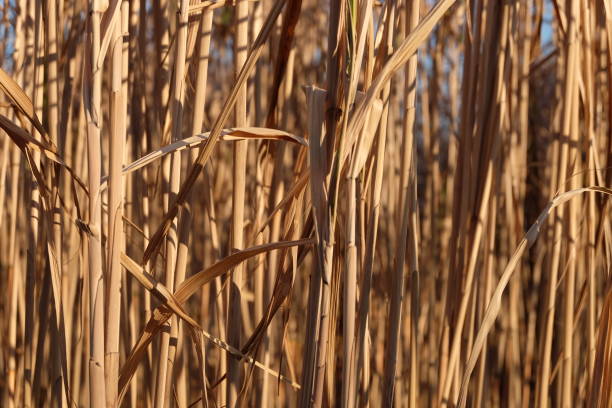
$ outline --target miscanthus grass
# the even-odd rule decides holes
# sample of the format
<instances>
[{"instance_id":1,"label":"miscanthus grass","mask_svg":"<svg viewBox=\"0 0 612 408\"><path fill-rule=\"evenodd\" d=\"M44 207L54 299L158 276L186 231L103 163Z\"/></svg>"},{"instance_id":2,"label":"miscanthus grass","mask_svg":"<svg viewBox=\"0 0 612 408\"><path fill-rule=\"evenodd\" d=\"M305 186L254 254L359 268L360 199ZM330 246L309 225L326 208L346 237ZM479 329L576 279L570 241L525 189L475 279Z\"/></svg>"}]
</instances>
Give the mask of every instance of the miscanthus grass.
<instances>
[{"instance_id":1,"label":"miscanthus grass","mask_svg":"<svg viewBox=\"0 0 612 408\"><path fill-rule=\"evenodd\" d=\"M204 0L13 0L0 5L0 291L0 405L4 407L239 407L494 406L525 407L612 407L612 242L609 197L612 193L612 2L608 0Z\"/></svg>"}]
</instances>

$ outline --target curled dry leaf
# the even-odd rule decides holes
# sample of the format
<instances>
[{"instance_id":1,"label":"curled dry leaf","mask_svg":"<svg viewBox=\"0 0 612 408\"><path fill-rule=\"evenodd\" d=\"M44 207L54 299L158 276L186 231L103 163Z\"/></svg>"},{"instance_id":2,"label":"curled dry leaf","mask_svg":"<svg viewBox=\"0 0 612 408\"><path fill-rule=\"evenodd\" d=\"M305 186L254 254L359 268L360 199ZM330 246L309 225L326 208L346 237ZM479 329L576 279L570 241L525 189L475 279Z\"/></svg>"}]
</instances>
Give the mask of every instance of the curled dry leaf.
<instances>
[{"instance_id":1,"label":"curled dry leaf","mask_svg":"<svg viewBox=\"0 0 612 408\"><path fill-rule=\"evenodd\" d=\"M9 98L14 105L24 114L40 134L45 137L46 133L35 112L33 104L29 97L28 97L20 86L2 69L0 67L0 87ZM53 143L51 141L47 140L49 143ZM56 149L54 145L52 149Z\"/></svg>"},{"instance_id":2,"label":"curled dry leaf","mask_svg":"<svg viewBox=\"0 0 612 408\"><path fill-rule=\"evenodd\" d=\"M308 146L308 142L303 138L281 130L259 127L241 127L224 129L221 134L220 140L225 141L250 140L264 140L285 141L302 145L303 146ZM195 148L200 146L208 141L210 137L210 131L183 139L167 145L155 150L126 166L123 170L123 175L126 175L152 163L153 162L169 154L191 148ZM101 188L105 188L107 180L106 176L101 179L102 184Z\"/></svg>"},{"instance_id":3,"label":"curled dry leaf","mask_svg":"<svg viewBox=\"0 0 612 408\"><path fill-rule=\"evenodd\" d=\"M50 160L58 164L66 170L83 190L88 191L84 183L74 172L71 167L66 164L56 152L54 147L48 146L32 137L27 131L15 124L5 116L0 115L0 128L2 128L16 145L25 153L26 149L33 151L38 151ZM40 169L35 170L40 173Z\"/></svg>"}]
</instances>

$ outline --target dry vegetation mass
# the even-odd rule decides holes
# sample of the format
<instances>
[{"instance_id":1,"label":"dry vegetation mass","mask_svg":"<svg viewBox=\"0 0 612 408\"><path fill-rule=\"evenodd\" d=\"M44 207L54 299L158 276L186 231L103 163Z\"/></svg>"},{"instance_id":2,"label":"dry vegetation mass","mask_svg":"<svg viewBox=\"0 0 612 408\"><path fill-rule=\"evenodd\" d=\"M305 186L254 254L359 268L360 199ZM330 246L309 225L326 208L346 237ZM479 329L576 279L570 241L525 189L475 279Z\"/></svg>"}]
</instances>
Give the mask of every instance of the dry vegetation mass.
<instances>
[{"instance_id":1,"label":"dry vegetation mass","mask_svg":"<svg viewBox=\"0 0 612 408\"><path fill-rule=\"evenodd\" d=\"M3 0L0 7L0 407L344 407L612 407L612 232L610 198L612 191L612 0Z\"/></svg>"}]
</instances>

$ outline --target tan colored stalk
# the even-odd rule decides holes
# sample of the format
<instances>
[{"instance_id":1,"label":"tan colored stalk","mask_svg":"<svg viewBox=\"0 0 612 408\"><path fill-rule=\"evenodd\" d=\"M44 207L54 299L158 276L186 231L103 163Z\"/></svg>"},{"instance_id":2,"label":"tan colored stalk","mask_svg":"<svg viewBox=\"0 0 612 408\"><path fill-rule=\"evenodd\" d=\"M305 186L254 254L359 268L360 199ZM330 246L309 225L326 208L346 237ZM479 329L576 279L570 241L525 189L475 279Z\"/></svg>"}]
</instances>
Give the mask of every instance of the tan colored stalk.
<instances>
[{"instance_id":1,"label":"tan colored stalk","mask_svg":"<svg viewBox=\"0 0 612 408\"><path fill-rule=\"evenodd\" d=\"M121 311L121 279L122 271L120 261L120 254L123 248L123 194L124 187L122 171L126 133L126 119L127 97L123 92L123 45L121 17L118 13L114 19L114 26L111 43L112 57L110 106L111 110L110 120L109 169L110 176L109 180L108 245L107 263L109 267L109 282L107 294L105 361L106 394L107 406L114 407L116 403L119 368L119 350Z\"/></svg>"},{"instance_id":2,"label":"tan colored stalk","mask_svg":"<svg viewBox=\"0 0 612 408\"><path fill-rule=\"evenodd\" d=\"M588 384L592 384L595 364L596 334L596 307L597 300L596 289L597 285L596 266L597 261L596 238L596 230L595 226L598 215L596 209L596 194L589 194L587 201L588 208L586 242L587 248L585 260L586 264L586 281L588 294L586 318L587 322L587 343L588 355L586 364ZM590 51L594 45L591 37L590 30L586 29L584 34L583 45L585 51L585 73L587 100L588 101L587 120L589 146L587 151L588 157L587 164L590 169L596 168L598 162L597 157L599 153L596 148L598 136L595 129L597 110L596 102L597 98L596 85L596 78L591 74L597 64ZM590 13L590 8L582 11L585 15L583 26L589 28L593 17ZM588 175L588 185L597 185L598 171L591 171Z\"/></svg>"},{"instance_id":3,"label":"tan colored stalk","mask_svg":"<svg viewBox=\"0 0 612 408\"><path fill-rule=\"evenodd\" d=\"M268 166L274 166L275 170L271 176L271 182L270 207L276 207L281 201L285 190L284 173L282 170L284 166L285 146L274 147L275 159L268 158ZM264 293L264 299L270 299L274 291L274 285L279 267L279 255L276 251L267 254L267 267L269 272L265 279L266 283ZM272 321L268 329L269 332L262 345L266 347L264 355L264 363L268 362L275 356L276 350L275 344L277 339L277 335L278 326ZM280 211L273 216L268 240L272 242L280 240L282 232L281 229L282 215ZM269 376L265 376L263 380L263 390L269 388L270 382ZM288 79L283 83L286 84Z\"/></svg>"},{"instance_id":4,"label":"tan colored stalk","mask_svg":"<svg viewBox=\"0 0 612 408\"><path fill-rule=\"evenodd\" d=\"M166 405L169 405L172 399L176 399L179 406L187 406L187 386L185 364L188 358L188 349L184 347L184 340L182 323L175 317L171 323L170 344L168 359L166 394ZM177 49L175 64L182 64L182 67L177 66L175 70L175 87L182 87L179 109L181 109L180 118L182 122L182 113L185 98L184 77L184 72L188 71L188 64L187 55L190 37L192 33L188 31L188 2L182 2L177 23L179 27ZM178 245L174 280L174 286L177 287L184 281L188 262L188 250L190 238L190 231L192 224L191 207L187 205L183 208L178 229ZM180 138L181 129L173 129L173 139ZM203 89L207 84L204 78ZM205 27L200 30L209 29L211 27ZM196 110L204 108L196 106ZM181 126L179 121L175 126ZM191 123L194 128L197 123ZM176 80L180 79L180 83Z\"/></svg>"},{"instance_id":5,"label":"tan colored stalk","mask_svg":"<svg viewBox=\"0 0 612 408\"><path fill-rule=\"evenodd\" d=\"M6 138L3 147L3 152L1 160L0 169L0 208L0 227L2 227L5 216L4 217L6 194L6 177L7 169L9 164L9 160L11 149L10 140Z\"/></svg>"},{"instance_id":6,"label":"tan colored stalk","mask_svg":"<svg viewBox=\"0 0 612 408\"><path fill-rule=\"evenodd\" d=\"M143 172L141 191L142 195L142 202L141 204L143 224L143 251L148 244L148 238L150 235L149 221L150 213L150 205L148 189L148 173L146 169ZM152 382L152 375L153 367L152 354L150 351L147 355L147 370L145 373L145 391L149 401L153 399ZM152 311L151 300L151 295L149 291L144 291L143 304L144 320L147 321L150 319ZM146 151L148 146L146 134L141 140L140 151ZM144 271L150 274L150 268L145 264Z\"/></svg>"},{"instance_id":7,"label":"tan colored stalk","mask_svg":"<svg viewBox=\"0 0 612 408\"><path fill-rule=\"evenodd\" d=\"M25 281L25 292L26 300L24 340L24 407L29 408L33 406L33 377L35 350L34 329L36 322L35 307L35 294L37 262L40 210L40 190L36 181L32 179L30 199L28 205L29 209L28 234L28 250L27 269ZM34 107L38 117L42 116L42 104L38 85L42 82L43 70L40 69L40 64L37 60L43 33L39 19L41 5L36 6L33 1L28 1L27 19L30 23L26 25L27 34L26 39L26 55L25 61L29 62L26 68L24 77L27 81L25 89L30 91ZM33 162L40 165L40 153L34 153ZM2 182L2 175L0 175L0 185Z\"/></svg>"},{"instance_id":8,"label":"tan colored stalk","mask_svg":"<svg viewBox=\"0 0 612 408\"><path fill-rule=\"evenodd\" d=\"M344 359L342 389L342 407L354 406L356 400L355 383L357 375L356 371L358 346L357 339L355 333L357 298L357 292L358 258L356 237L357 223L357 179L362 169L365 153L374 137L375 128L362 131L360 143L353 150L351 161L351 169L347 176L349 200L347 207L348 212L346 229L347 233L347 258L344 276L343 311L343 353ZM352 15L350 20L352 36L350 43L352 44L352 59L350 63L353 67L361 65L364 53L365 41L369 26L367 22L371 15L371 2L367 1L348 13L358 13L358 16ZM347 97L351 101L355 96L357 85L357 70L352 70Z\"/></svg>"},{"instance_id":9,"label":"tan colored stalk","mask_svg":"<svg viewBox=\"0 0 612 408\"><path fill-rule=\"evenodd\" d=\"M481 298L486 299L482 304L483 310L481 311L484 315L484 310L488 305L492 288L492 284L493 270L495 266L494 258L495 240L495 225L497 213L496 209L498 195L492 195L490 203L490 216L487 228L486 247L485 252L483 269L484 277L481 288ZM474 407L479 408L485 406L486 397L488 393L486 392L485 384L487 380L486 376L487 360L486 353L482 353L479 360L477 386ZM483 348L486 349L486 342Z\"/></svg>"},{"instance_id":10,"label":"tan colored stalk","mask_svg":"<svg viewBox=\"0 0 612 408\"><path fill-rule=\"evenodd\" d=\"M371 293L372 277L372 273L378 228L379 217L381 204L380 204L382 185L382 179L384 175L384 158L386 142L386 132L381 129L378 133L376 155L376 163L374 173L373 187L371 209L369 217L368 232L364 263L363 281L361 285L359 312L358 316L359 320L358 327L357 344L356 348L359 355L357 362L357 374L362 373L362 378L360 390L360 396L362 405L367 403L362 399L367 399L369 380L369 348L366 344L366 339L369 333L368 324L368 318Z\"/></svg>"},{"instance_id":11,"label":"tan colored stalk","mask_svg":"<svg viewBox=\"0 0 612 408\"><path fill-rule=\"evenodd\" d=\"M563 226L564 208L560 206L556 212L556 221L554 227L552 262L549 280L547 305L544 332L543 347L540 354L541 368L538 378L538 407L543 408L548 407L548 391L550 375L550 366L557 285L560 261L561 243L561 237ZM577 60L577 31L576 20L578 9L578 0L572 0L571 5L571 11L565 45L567 66L564 77L564 90L562 103L560 135L569 140L570 136L572 109L578 109L574 106L577 96L576 86ZM569 145L562 142L559 158L559 172L557 185L561 189L568 175Z\"/></svg>"},{"instance_id":12,"label":"tan colored stalk","mask_svg":"<svg viewBox=\"0 0 612 408\"><path fill-rule=\"evenodd\" d=\"M171 137L173 141L181 140L184 106L184 78L188 28L187 23L188 16L187 12L188 0L182 0L177 15L177 34L175 48L174 69L173 73L174 81L172 88L171 112L172 130ZM160 345L159 363L157 373L155 396L155 405L162 406L167 404L171 394L168 381L172 378L173 357L170 356L175 353L176 341L172 345L172 353L170 349L170 341L173 336L176 340L177 332L164 331ZM174 290L177 263L178 239L178 222L175 218L166 237L165 284L170 291ZM181 152L174 152L170 158L169 191L169 205L175 198L180 186ZM178 320L174 317L170 323L170 330L178 324Z\"/></svg>"},{"instance_id":13,"label":"tan colored stalk","mask_svg":"<svg viewBox=\"0 0 612 408\"><path fill-rule=\"evenodd\" d=\"M88 186L89 192L89 228L91 232L88 237L89 251L89 303L90 317L89 384L89 404L94 408L105 408L106 404L105 391L104 348L104 279L102 267L102 243L100 182L101 168L101 142L100 137L102 122L101 99L102 73L98 64L100 49L100 21L103 10L100 1L92 0L89 5L90 14L88 24L88 29L90 45L88 66L89 70L85 80L91 80L91 86L89 94L84 98L87 114Z\"/></svg>"},{"instance_id":14,"label":"tan colored stalk","mask_svg":"<svg viewBox=\"0 0 612 408\"><path fill-rule=\"evenodd\" d=\"M231 237L232 250L244 248L244 213L245 205L246 163L248 144L247 140L234 143L233 158L232 232ZM242 300L241 295L243 283L243 266L239 265L233 271L229 288L227 338L229 344L237 348L241 347L241 337L243 318L241 308ZM248 1L242 0L237 3L235 11L236 31L234 52L235 56L235 68L237 73L244 66L247 58L248 36L248 12L249 8ZM232 408L236 406L241 386L241 377L239 360L232 356L228 356L228 371L227 406ZM238 92L234 111L236 126L245 126L247 122L247 88L244 84Z\"/></svg>"},{"instance_id":15,"label":"tan colored stalk","mask_svg":"<svg viewBox=\"0 0 612 408\"><path fill-rule=\"evenodd\" d=\"M402 314L402 301L404 289L404 263L408 249L409 271L412 280L410 287L410 295L414 305L418 305L418 257L416 233L417 226L416 217L417 212L416 195L416 163L414 163L414 134L417 68L418 58L414 54L408 61L405 73L405 113L403 125L403 131L400 186L401 196L400 206L401 220L398 236L397 258L395 260L395 268L391 293L389 338L386 351L385 380L385 406L391 406L394 396L396 369L396 359L398 355ZM412 310L412 316L408 319L411 323L410 354L410 389L409 406L414 407L417 402L417 373L416 336L417 328L413 318L418 315L418 310ZM410 32L415 29L418 23L420 6L418 1L413 1L410 8L406 7L406 31ZM401 401L401 393L396 396Z\"/></svg>"},{"instance_id":16,"label":"tan colored stalk","mask_svg":"<svg viewBox=\"0 0 612 408\"><path fill-rule=\"evenodd\" d=\"M194 98L193 116L191 127L191 134L197 134L204 130L203 127L204 111L206 102L206 95L210 53L210 45L212 34L212 28L213 12L209 9L205 9L200 17L200 24L198 36L199 45L197 57L196 91ZM184 365L179 369L184 373L189 373L189 365L187 359L188 348L185 348ZM181 273L184 280L186 265L182 265L178 268L176 282L178 285ZM190 230L193 224L192 217L185 217L184 228ZM196 156L195 151L191 153L191 162L195 162ZM181 244L179 251L179 259L181 249L188 250L186 245ZM225 359L225 353L222 353L220 358ZM208 205L213 206L212 201ZM226 366L220 363L219 366ZM206 390L202 390L203 395Z\"/></svg>"},{"instance_id":17,"label":"tan colored stalk","mask_svg":"<svg viewBox=\"0 0 612 408\"><path fill-rule=\"evenodd\" d=\"M360 142L355 148L355 152L348 175L349 191L349 208L350 212L347 218L347 234L349 238L347 245L348 256L345 277L344 322L344 353L346 361L343 371L344 378L342 399L345 406L354 406L356 399L355 382L357 378L358 371L357 367L358 363L357 357L362 344L359 339L365 332L365 324L364 331L359 331L355 337L356 309L357 298L356 294L358 257L356 241L357 213L358 179L359 173L361 173L365 164L366 153L371 147L377 129L382 115L382 124L379 132L386 136L387 114L382 107L381 103L377 101L373 108L366 127L363 131ZM368 281L367 285L372 284Z\"/></svg>"},{"instance_id":18,"label":"tan colored stalk","mask_svg":"<svg viewBox=\"0 0 612 408\"><path fill-rule=\"evenodd\" d=\"M136 185L141 201L141 218L143 235L142 250L146 249L149 242L150 232L153 221L153 214L151 210L150 187L153 183L150 178L153 172L143 168L141 177ZM132 108L141 112L140 126L144 128L140 136L138 152L143 155L147 153L150 147L150 132L152 127L150 118L147 114L149 109L145 99L148 88L135 85L132 90L132 95L135 99ZM138 50L139 61L137 61L138 69L134 70L134 77L137 83L141 83L146 77L146 47L147 39L145 27L146 19L144 0L142 0L139 9L138 37L134 39L135 43L134 48ZM144 389L139 391L143 396L149 407L154 397L154 373L152 350L148 350L143 378ZM144 322L150 319L152 310L151 301L151 292L143 291L142 307ZM150 265L144 265L145 272L150 273ZM131 11L136 12L135 3ZM133 128L138 122L132 121Z\"/></svg>"},{"instance_id":19,"label":"tan colored stalk","mask_svg":"<svg viewBox=\"0 0 612 408\"><path fill-rule=\"evenodd\" d=\"M357 188L357 182L356 177L350 177L348 181L349 185L349 201L347 223L347 233L348 237L347 246L347 263L345 269L343 303L343 317L344 321L343 328L343 346L344 354L343 377L342 400L343 407L354 406L354 367L355 363L354 358L354 338L356 306L357 274L356 222Z\"/></svg>"},{"instance_id":20,"label":"tan colored stalk","mask_svg":"<svg viewBox=\"0 0 612 408\"><path fill-rule=\"evenodd\" d=\"M378 231L384 170L384 163L387 129L381 125L386 121L379 124L376 141L376 149L373 153L373 171L370 166L369 184L373 184L371 188L370 208L366 222L365 199L362 198L360 213L363 217L362 224L364 228L367 221L367 234L361 230L362 242L362 281L360 285L359 303L355 351L357 355L355 365L355 381L359 381L359 387L353 384L358 395L354 398L362 405L366 404L367 395L370 380L369 376L370 356L369 346L366 342L366 337L369 333L368 321L371 298L372 279L374 256ZM372 4L369 0L361 4L360 17L362 21L359 25L361 31L358 47L358 54L362 47L368 46L365 62L367 67L364 82L366 88L370 85L373 61L372 38L373 27L372 22ZM357 61L361 60L359 55Z\"/></svg>"},{"instance_id":21,"label":"tan colored stalk","mask_svg":"<svg viewBox=\"0 0 612 408\"><path fill-rule=\"evenodd\" d=\"M161 0L152 4L155 9L155 20L156 28L154 32L156 42L157 64L159 64L156 68L156 77L157 81L155 82L156 96L160 99L157 103L153 105L156 110L157 115L156 122L156 131L161 133L159 135L163 145L163 141L170 141L166 137L166 125L167 117L166 113L169 106L171 73L171 66L170 23L174 17L171 9L176 10L176 4L166 0Z\"/></svg>"},{"instance_id":22,"label":"tan colored stalk","mask_svg":"<svg viewBox=\"0 0 612 408\"><path fill-rule=\"evenodd\" d=\"M188 348L184 348L184 340L182 323L176 318L171 327L171 346L168 361L168 368L167 391L172 390L174 381L177 381L175 395L178 406L187 406L187 392L186 373L185 366L187 362ZM185 279L188 260L188 251L190 236L188 226L191 226L191 212L188 205L183 210L181 216L181 223L179 226L180 233L177 254L175 280L175 286L178 287ZM168 391L166 404L170 404L171 393Z\"/></svg>"},{"instance_id":23,"label":"tan colored stalk","mask_svg":"<svg viewBox=\"0 0 612 408\"><path fill-rule=\"evenodd\" d=\"M59 377L59 381L53 385L53 394L59 405L63 407L67 405L68 391L66 387L68 373L64 372L67 362L61 361L67 345L63 329L64 323L62 293L60 286L64 281L62 274L64 254L62 223L62 214L60 201L60 176L57 170L54 174L49 174L47 178L51 185L52 215L52 238L48 248L52 248L49 255L49 261L54 264L51 268L54 279L53 290L55 309L56 333L51 337L57 341L53 348L58 351L54 358L59 359L54 366ZM59 105L58 90L59 86L58 63L59 56L58 52L57 23L57 3L53 0L47 3L45 21L46 53L46 73L47 73L45 94L48 102L47 119L47 125L48 137L55 146L60 146L65 142L58 139L59 111Z\"/></svg>"},{"instance_id":24,"label":"tan colored stalk","mask_svg":"<svg viewBox=\"0 0 612 408\"><path fill-rule=\"evenodd\" d=\"M133 114L127 110L131 101L136 103L132 108L133 113L138 106L138 92L134 92L133 88L135 72L129 70L130 54L130 49L137 39L136 35L131 37L129 32L135 28L135 18L139 10L139 4L133 4L132 14L130 14L130 1L122 0L120 13L121 17L121 34L122 38L121 93L125 104L124 117L125 129L134 129L137 121ZM137 336L137 330L141 323L139 314L141 293L133 294L135 282L129 279L125 273L121 277L122 286L127 289L122 290L122 304L126 311L126 318L122 326L124 339L124 345L125 349L131 345ZM124 202L130 203L123 217L129 219L134 219L138 213L135 204L137 187L134 186L133 178L127 178L124 182ZM139 381L135 381L131 384L130 393L130 407L135 408L139 394L138 389ZM131 162L138 149L137 143L131 144L126 144L126 151L123 158L124 161ZM128 243L134 240L135 234L131 234L125 230L121 249L122 253L126 251Z\"/></svg>"},{"instance_id":25,"label":"tan colored stalk","mask_svg":"<svg viewBox=\"0 0 612 408\"><path fill-rule=\"evenodd\" d=\"M320 258L317 256L314 261L317 272L311 275L307 305L308 315L305 332L306 337L313 340L306 343L304 347L300 395L300 408L310 407L315 374L318 332L318 317L320 313L321 280L317 271L322 267ZM310 87L306 89L308 111L307 115L308 121L309 149L311 153L309 157L309 166L319 170L323 167L321 161L321 156L312 153L316 147L320 146L323 128L325 91L319 88ZM311 200L320 199L319 190L315 189L311 182Z\"/></svg>"},{"instance_id":26,"label":"tan colored stalk","mask_svg":"<svg viewBox=\"0 0 612 408\"><path fill-rule=\"evenodd\" d=\"M10 308L8 315L8 348L9 352L7 364L7 384L4 395L9 407L16 407L16 373L17 363L16 359L17 349L17 297L20 279L17 267L16 253L19 249L16 235L19 197L19 185L18 181L21 173L20 164L20 150L14 145L10 151L10 165L11 183L9 211L12 215L8 229L9 244L8 249L8 253L9 289L8 296Z\"/></svg>"},{"instance_id":27,"label":"tan colored stalk","mask_svg":"<svg viewBox=\"0 0 612 408\"><path fill-rule=\"evenodd\" d=\"M256 182L255 197L256 202L255 215L256 225L260 225L264 218L267 201L267 195L264 187L268 182L270 171L266 144L268 142L262 141L258 148L255 175ZM255 259L255 268L253 289L254 301L253 314L255 321L260 321L264 316L264 309L268 300L267 296L269 287L266 270L266 256L262 254ZM256 66L249 98L253 100L254 110L254 121L257 126L265 121L265 109L263 97L265 78L263 72L263 64L261 59ZM269 376L262 373L256 373L253 381L254 387L260 387L260 391L255 397L255 406L264 407L269 406L270 382ZM264 1L258 1L253 5L252 20L252 30L253 36L262 29L264 13ZM269 341L269 336L265 336L259 351L259 359L267 366L270 358ZM265 231L256 235L254 241L256 245L263 244ZM260 97L251 97L256 94Z\"/></svg>"},{"instance_id":28,"label":"tan colored stalk","mask_svg":"<svg viewBox=\"0 0 612 408\"><path fill-rule=\"evenodd\" d=\"M263 222L266 203L266 195L263 187L265 182L264 178L268 172L266 170L267 159L265 153L260 153L257 159L255 173L256 184L255 195L257 204L256 205L255 214L256 226ZM253 290L254 300L253 315L256 322L263 318L265 300L264 296L265 256L261 255L255 261L255 268ZM254 379L254 384L258 385L261 380L261 392L257 397L257 406L267 406L268 388L268 381L266 375L262 375ZM253 9L252 32L258 32L261 28L263 17L263 5L261 1L255 4ZM256 67L253 79L252 93L262 95L262 70L260 61ZM264 110L262 98L253 98L255 115L254 120L255 124L259 124L263 122L264 118ZM264 339L263 350L260 350L259 359L265 364L267 364L267 349ZM263 232L256 234L254 241L256 245L262 244L264 240ZM262 145L267 142L263 141Z\"/></svg>"},{"instance_id":29,"label":"tan colored stalk","mask_svg":"<svg viewBox=\"0 0 612 408\"><path fill-rule=\"evenodd\" d=\"M529 122L530 83L529 79L532 45L532 11L530 1L522 0L520 6L519 26L520 26L518 58L520 58L518 85L519 98L518 102L519 122L519 131L521 163L524 167L520 173L519 185L521 205L525 208L526 200L526 188L523 183L527 182L528 168L528 144L530 127ZM526 407L531 400L532 390L529 383L533 362L534 351L535 311L528 307L527 315L527 345L524 350L522 388L522 406ZM534 282L536 282L537 267L533 267ZM524 217L521 217L521 226L524 230ZM529 298L530 296L527 292L524 297Z\"/></svg>"},{"instance_id":30,"label":"tan colored stalk","mask_svg":"<svg viewBox=\"0 0 612 408\"><path fill-rule=\"evenodd\" d=\"M209 223L212 258L217 260L222 258L220 250L220 241L217 222L217 214L212 185L213 179L212 175L210 171L206 171L204 184L204 188L206 196L207 219ZM227 310L225 306L226 300L223 295L224 293L222 279L219 277L215 279L211 294L215 299L215 314L214 319L220 339L226 338L227 331L226 328L227 324L225 319ZM219 350L218 359L219 357L219 365L218 370L221 374L227 371L227 354L223 350ZM218 405L226 402L226 395L227 383L223 382L216 393Z\"/></svg>"},{"instance_id":31,"label":"tan colored stalk","mask_svg":"<svg viewBox=\"0 0 612 408\"><path fill-rule=\"evenodd\" d=\"M24 402L26 407L32 407L36 396L34 392L34 383L36 363L36 340L37 320L35 298L36 292L37 280L36 273L40 266L39 235L41 211L40 186L33 180L33 185L30 203L29 257L28 261L26 283L26 296L27 302L26 317L25 342L26 347L25 366ZM28 47L32 47L31 55L32 71L32 98L34 109L38 117L42 117L43 109L42 85L44 81L44 72L42 58L44 54L44 32L41 21L42 5L38 3L30 2L29 15L34 21L34 30L28 38ZM40 153L35 152L33 162L40 165ZM0 184L2 179L0 174Z\"/></svg>"},{"instance_id":32,"label":"tan colored stalk","mask_svg":"<svg viewBox=\"0 0 612 408\"><path fill-rule=\"evenodd\" d=\"M470 16L471 25L465 24L463 34L466 39L463 66L463 81L461 93L461 121L458 131L459 141L454 182L450 240L448 246L448 272L442 279L444 287L442 306L443 317L438 366L438 374L439 384L445 384L448 376L450 325L453 317L448 313L456 308L456 299L452 295L450 282L457 279L457 272L463 265L465 232L463 231L466 226L464 221L468 203L468 191L461 191L469 185L471 168L469 157L473 142L473 132L477 89L477 84L481 45L481 39L484 30L482 26L486 20L485 9L481 1L476 6L472 6L476 10L466 9ZM438 386L438 404L441 403L443 388Z\"/></svg>"},{"instance_id":33,"label":"tan colored stalk","mask_svg":"<svg viewBox=\"0 0 612 408\"><path fill-rule=\"evenodd\" d=\"M23 293L23 287L19 252L23 242L17 237L17 229L20 225L22 229L25 218L22 216L23 212L17 210L23 200L20 192L23 188L19 181L24 175L22 171L21 155L17 146L13 146L11 154L11 211L12 215L9 230L8 268L9 272L9 286L10 318L7 331L9 352L7 365L8 370L6 392L8 396L8 406L22 406L20 388L17 382L17 378L22 378L23 374L19 372L22 366L22 359L17 357L17 344L18 326L23 326L23 321L18 323L19 316L18 311L23 315L24 304L19 299ZM22 67L25 55L25 29L24 24L25 16L20 13L15 22L15 37L13 61L16 67ZM24 87L26 82L23 68L17 68L18 80ZM19 7L24 8L25 2L19 2Z\"/></svg>"},{"instance_id":34,"label":"tan colored stalk","mask_svg":"<svg viewBox=\"0 0 612 408\"><path fill-rule=\"evenodd\" d=\"M567 216L568 240L567 246L568 266L565 278L564 311L562 382L562 407L567 408L574 406L577 400L574 398L576 394L572 386L574 359L574 321L576 290L577 270L576 266L579 261L577 244L578 236L578 222L579 200L574 200L569 203ZM576 169L581 168L582 161L577 147L579 141L579 91L577 85L573 89L573 94L570 101L572 109L564 114L570 115L570 130L568 143L577 146L570 148L567 175L571 177L569 184L570 188L575 189L580 187L582 183L579 177L572 177ZM577 0L572 5L570 17L578 29L580 26L580 4ZM573 57L577 60L574 66L577 71L576 76L580 75L580 67L579 63L581 52L578 38L574 38L576 53Z\"/></svg>"},{"instance_id":35,"label":"tan colored stalk","mask_svg":"<svg viewBox=\"0 0 612 408\"><path fill-rule=\"evenodd\" d=\"M484 227L483 223L487 216L488 202L492 187L494 176L494 163L499 152L499 138L494 137L500 130L502 119L505 113L505 82L507 78L506 59L506 42L507 38L509 6L503 5L501 10L497 10L501 19L501 26L498 33L500 42L497 52L497 63L496 72L491 72L491 78L495 78L495 82L490 85L494 91L493 95L495 99L489 102L481 101L485 103L495 103L492 113L496 120L481 116L480 121L484 147L491 150L482 152L487 155L480 162L481 169L484 173L480 197L477 197L477 207L473 209L476 220L470 235L470 242L468 258L463 273L465 277L464 290L461 296L455 329L451 345L448 368L449 373L446 377L442 390L441 400L449 398L453 383L460 380L454 372L459 366L460 343L470 298L472 297L474 273Z\"/></svg>"},{"instance_id":36,"label":"tan colored stalk","mask_svg":"<svg viewBox=\"0 0 612 408\"><path fill-rule=\"evenodd\" d=\"M519 324L520 316L520 282L517 278L510 282L510 291L508 305L508 344L505 359L507 361L508 385L507 405L514 406L520 405L522 398L522 385L520 379L521 360ZM509 121L506 116L503 120L510 123L504 125L509 136L507 148L509 157L505 164L510 167L504 170L504 179L503 183L506 196L506 202L516 202L518 208L522 208L523 193L522 182L524 178L525 162L524 136L520 133L524 126L518 121ZM508 112L520 112L519 101L520 95L521 53L520 12L520 3L515 3L512 8L510 25L513 29L509 36L509 57L512 68L509 87L510 91ZM523 218L520 211L514 212L510 206L506 206L506 212L508 220L513 220L517 226L509 236L508 246L511 248L516 246L520 241L523 228Z\"/></svg>"},{"instance_id":37,"label":"tan colored stalk","mask_svg":"<svg viewBox=\"0 0 612 408\"><path fill-rule=\"evenodd\" d=\"M46 96L48 99L48 122L47 127L50 139L56 146L59 145L58 136L58 124L59 106L58 91L59 83L58 68L57 19L57 5L55 0L51 0L47 5L46 10L48 14L45 17L45 30L47 50L47 64ZM61 274L63 248L62 247L61 212L58 207L53 213L53 241L55 245L54 249L57 260L58 267ZM59 193L54 190L54 194Z\"/></svg>"},{"instance_id":38,"label":"tan colored stalk","mask_svg":"<svg viewBox=\"0 0 612 408\"><path fill-rule=\"evenodd\" d=\"M333 321L331 312L332 286L337 280L333 276L334 250L334 240L338 191L339 187L338 183L342 162L332 158L336 142L336 138L346 134L346 116L343 117L341 130L337 129L339 112L341 101L345 100L342 95L342 72L344 68L345 46L344 37L340 35L345 27L346 3L331 2L330 7L327 62L327 86L325 119L326 133L322 146L311 147L311 155L320 156L313 160L319 161L314 169L311 160L311 181L313 206L318 232L317 259L317 279L321 280L320 300L314 303L319 303L319 312L314 317L318 323L318 336L316 352L316 368L314 372L314 387L312 393L312 405L317 408L322 406L330 337ZM340 141L339 146L341 154L347 148ZM323 196L324 189L330 189L328 198ZM349 103L341 104L346 108ZM330 169L333 173L330 179Z\"/></svg>"}]
</instances>

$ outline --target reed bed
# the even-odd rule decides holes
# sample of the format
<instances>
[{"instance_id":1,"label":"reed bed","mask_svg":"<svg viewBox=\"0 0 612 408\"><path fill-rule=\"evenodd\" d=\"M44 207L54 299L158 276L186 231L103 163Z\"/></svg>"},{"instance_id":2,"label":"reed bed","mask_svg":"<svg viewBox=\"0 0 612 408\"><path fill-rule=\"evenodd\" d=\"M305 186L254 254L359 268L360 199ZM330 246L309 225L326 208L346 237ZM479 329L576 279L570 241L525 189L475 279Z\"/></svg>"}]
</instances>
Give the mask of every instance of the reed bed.
<instances>
[{"instance_id":1,"label":"reed bed","mask_svg":"<svg viewBox=\"0 0 612 408\"><path fill-rule=\"evenodd\" d=\"M450 407L612 407L612 233L609 202L612 191L612 6L611 0L105 0L12 0L0 5L0 306L0 405L4 407Z\"/></svg>"}]
</instances>

